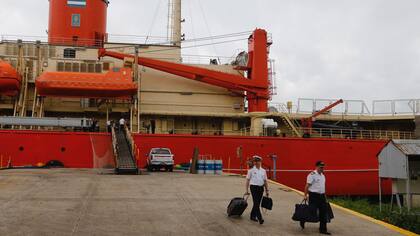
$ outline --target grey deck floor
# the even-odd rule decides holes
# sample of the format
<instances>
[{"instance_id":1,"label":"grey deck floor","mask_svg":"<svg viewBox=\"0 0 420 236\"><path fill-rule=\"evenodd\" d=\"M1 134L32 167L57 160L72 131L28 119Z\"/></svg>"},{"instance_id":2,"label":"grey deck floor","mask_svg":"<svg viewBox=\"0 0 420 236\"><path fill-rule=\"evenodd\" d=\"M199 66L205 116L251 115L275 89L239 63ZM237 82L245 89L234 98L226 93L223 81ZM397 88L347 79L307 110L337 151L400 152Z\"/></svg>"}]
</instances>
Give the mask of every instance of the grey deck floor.
<instances>
[{"instance_id":1,"label":"grey deck floor","mask_svg":"<svg viewBox=\"0 0 420 236\"><path fill-rule=\"evenodd\" d=\"M308 224L304 231L300 230L299 225L291 220L294 204L301 201L301 197L276 185L271 185L271 195L274 201L274 210L265 215L266 222L263 226L249 220L249 206L242 218L234 219L226 217L226 207L231 197L240 196L244 191L244 179L236 176L215 176L193 175L181 173L153 173L149 175L129 176L121 176L105 174L99 174L94 170L82 170L62 169L60 170L10 170L0 171L0 235L186 235L190 236L205 235L317 235L317 224ZM329 228L333 235L396 235L398 234L383 227L336 209L336 216Z\"/></svg>"}]
</instances>

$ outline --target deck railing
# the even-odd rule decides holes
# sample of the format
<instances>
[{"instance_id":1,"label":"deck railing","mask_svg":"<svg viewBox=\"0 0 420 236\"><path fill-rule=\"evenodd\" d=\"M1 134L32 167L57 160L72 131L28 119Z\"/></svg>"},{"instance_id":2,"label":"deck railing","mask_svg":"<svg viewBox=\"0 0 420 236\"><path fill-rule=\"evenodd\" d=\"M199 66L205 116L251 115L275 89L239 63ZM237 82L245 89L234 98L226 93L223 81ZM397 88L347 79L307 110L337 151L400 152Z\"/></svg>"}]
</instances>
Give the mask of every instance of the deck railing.
<instances>
[{"instance_id":1,"label":"deck railing","mask_svg":"<svg viewBox=\"0 0 420 236\"><path fill-rule=\"evenodd\" d=\"M342 115L373 116L397 116L420 115L420 99L405 99L383 100L374 100L369 104L362 100L346 100L341 104L335 107L330 111L325 113L324 115ZM297 103L290 103L287 111L282 110L280 106L286 106L282 103L270 102L269 106L271 111L275 112L306 115L311 114L336 101L338 99L323 99L303 98L299 98Z\"/></svg>"},{"instance_id":2,"label":"deck railing","mask_svg":"<svg viewBox=\"0 0 420 236\"><path fill-rule=\"evenodd\" d=\"M250 134L250 128L248 127L249 128L244 128L237 130L221 130L213 129L215 130L203 129L176 129L164 130L156 131L155 134L179 134L198 135L202 135L221 136L225 135L244 136L249 136ZM152 134L152 133L149 129L141 128L139 133L146 134Z\"/></svg>"},{"instance_id":3,"label":"deck railing","mask_svg":"<svg viewBox=\"0 0 420 236\"><path fill-rule=\"evenodd\" d=\"M366 130L344 129L318 128L308 128L298 127L298 132L303 135L296 135L296 133L290 131L286 133L277 134L276 136L287 137L303 137L320 138L354 139L382 140L397 139L415 139L415 133L406 131L384 130ZM251 131L249 127L238 130L215 130L193 129L176 129L168 131L163 131L159 133L166 134L175 134L198 135L223 136L223 135L242 136L251 136ZM273 133L268 131L264 129L260 136L266 137ZM147 133L147 130L141 130L141 133ZM157 134L160 132L156 132Z\"/></svg>"},{"instance_id":4,"label":"deck railing","mask_svg":"<svg viewBox=\"0 0 420 236\"><path fill-rule=\"evenodd\" d=\"M340 129L318 128L301 128L302 132L306 137L317 138L328 138L351 139L363 139L378 140L401 139L415 139L415 133L413 132L402 131L382 130L366 130L344 129Z\"/></svg>"}]
</instances>

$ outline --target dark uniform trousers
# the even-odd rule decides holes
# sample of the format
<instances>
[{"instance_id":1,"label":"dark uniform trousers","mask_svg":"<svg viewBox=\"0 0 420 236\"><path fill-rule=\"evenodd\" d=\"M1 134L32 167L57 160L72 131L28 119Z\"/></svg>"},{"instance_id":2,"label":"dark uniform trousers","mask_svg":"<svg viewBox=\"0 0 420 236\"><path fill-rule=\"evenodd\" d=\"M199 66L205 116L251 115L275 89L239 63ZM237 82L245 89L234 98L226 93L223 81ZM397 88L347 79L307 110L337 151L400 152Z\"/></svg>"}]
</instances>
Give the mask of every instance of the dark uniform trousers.
<instances>
[{"instance_id":1,"label":"dark uniform trousers","mask_svg":"<svg viewBox=\"0 0 420 236\"><path fill-rule=\"evenodd\" d=\"M264 187L262 186L254 185L250 185L251 194L253 199L253 207L251 213L251 218L257 218L258 220L262 220L262 214L261 216L260 206L264 191Z\"/></svg>"},{"instance_id":2,"label":"dark uniform trousers","mask_svg":"<svg viewBox=\"0 0 420 236\"><path fill-rule=\"evenodd\" d=\"M318 210L319 211L319 215L320 225L319 230L322 232L326 232L327 230L327 207L325 194L321 194L317 193L309 192L309 205L313 207L314 210Z\"/></svg>"}]
</instances>

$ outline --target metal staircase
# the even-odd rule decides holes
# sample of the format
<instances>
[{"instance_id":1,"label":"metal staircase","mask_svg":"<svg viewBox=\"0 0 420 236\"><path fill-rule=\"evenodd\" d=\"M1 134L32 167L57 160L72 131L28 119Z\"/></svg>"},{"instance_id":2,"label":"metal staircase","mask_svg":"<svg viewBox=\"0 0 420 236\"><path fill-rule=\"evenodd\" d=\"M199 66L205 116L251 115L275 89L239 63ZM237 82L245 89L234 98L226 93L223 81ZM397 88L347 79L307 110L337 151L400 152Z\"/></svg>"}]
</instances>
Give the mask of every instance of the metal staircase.
<instances>
[{"instance_id":1,"label":"metal staircase","mask_svg":"<svg viewBox=\"0 0 420 236\"><path fill-rule=\"evenodd\" d=\"M114 153L116 160L115 159L116 165L115 169L117 174L138 174L138 169L135 158L133 154L133 149L131 143L127 137L129 134L126 129L119 129L114 127L112 130L112 137Z\"/></svg>"},{"instance_id":2,"label":"metal staircase","mask_svg":"<svg viewBox=\"0 0 420 236\"><path fill-rule=\"evenodd\" d=\"M294 135L298 137L302 137L302 135L303 135L301 131L300 124L294 119L290 117L288 112L287 109L284 104L279 104L278 109L279 107L279 111L281 114L281 118L284 123L287 127L293 134Z\"/></svg>"}]
</instances>

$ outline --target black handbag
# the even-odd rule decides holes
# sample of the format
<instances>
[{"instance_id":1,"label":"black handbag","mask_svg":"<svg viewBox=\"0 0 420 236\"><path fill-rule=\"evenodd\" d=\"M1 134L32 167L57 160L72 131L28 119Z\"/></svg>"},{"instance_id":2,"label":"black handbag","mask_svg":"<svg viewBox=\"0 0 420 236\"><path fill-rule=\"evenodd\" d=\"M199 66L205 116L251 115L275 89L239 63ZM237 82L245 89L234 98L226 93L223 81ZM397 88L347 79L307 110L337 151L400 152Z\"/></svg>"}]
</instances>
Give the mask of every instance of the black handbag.
<instances>
[{"instance_id":1,"label":"black handbag","mask_svg":"<svg viewBox=\"0 0 420 236\"><path fill-rule=\"evenodd\" d=\"M268 210L272 210L273 202L271 198L269 197L263 196L261 203L261 207L266 209Z\"/></svg>"},{"instance_id":2,"label":"black handbag","mask_svg":"<svg viewBox=\"0 0 420 236\"><path fill-rule=\"evenodd\" d=\"M316 208L313 207L307 204L307 201L303 200L300 204L296 204L295 207L295 211L292 217L292 220L297 221L308 222L315 223L319 222L319 219Z\"/></svg>"},{"instance_id":3,"label":"black handbag","mask_svg":"<svg viewBox=\"0 0 420 236\"><path fill-rule=\"evenodd\" d=\"M329 202L327 202L326 205L327 210L326 208L327 214L326 213L327 217L327 222L331 222L331 218L332 219L334 218L334 214L332 210L332 208Z\"/></svg>"}]
</instances>

